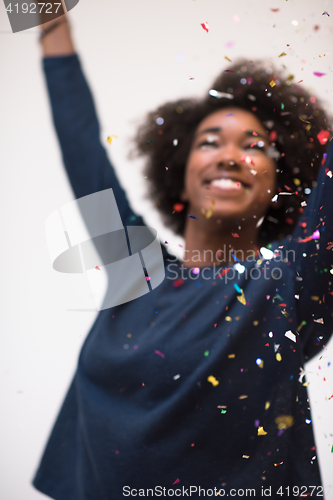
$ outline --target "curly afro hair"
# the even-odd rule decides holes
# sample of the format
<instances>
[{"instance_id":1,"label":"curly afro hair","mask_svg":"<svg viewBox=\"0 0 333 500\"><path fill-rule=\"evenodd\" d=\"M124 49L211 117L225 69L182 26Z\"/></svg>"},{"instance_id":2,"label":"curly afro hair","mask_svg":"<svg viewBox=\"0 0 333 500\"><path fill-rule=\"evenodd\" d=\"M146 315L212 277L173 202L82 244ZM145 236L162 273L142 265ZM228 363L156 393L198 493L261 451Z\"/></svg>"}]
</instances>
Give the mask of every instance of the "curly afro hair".
<instances>
[{"instance_id":1,"label":"curly afro hair","mask_svg":"<svg viewBox=\"0 0 333 500\"><path fill-rule=\"evenodd\" d=\"M302 211L301 202L305 200L315 183L328 143L321 144L317 136L322 130L329 130L328 118L321 102L297 84L293 83L293 75L287 77L269 63L239 59L220 74L203 100L195 99L185 99L167 103L150 112L139 129L135 138L136 153L147 157L145 172L149 182L149 193L158 208L166 225L183 237L185 227L187 207L185 202L183 211L175 211L174 206L180 203L180 194L184 186L185 168L195 130L206 116L220 109L234 107L252 112L266 128L271 142L281 155L277 163L277 191L297 193L292 196L282 196L283 204L278 208L270 208L260 228L259 243L263 245L291 234Z\"/></svg>"}]
</instances>

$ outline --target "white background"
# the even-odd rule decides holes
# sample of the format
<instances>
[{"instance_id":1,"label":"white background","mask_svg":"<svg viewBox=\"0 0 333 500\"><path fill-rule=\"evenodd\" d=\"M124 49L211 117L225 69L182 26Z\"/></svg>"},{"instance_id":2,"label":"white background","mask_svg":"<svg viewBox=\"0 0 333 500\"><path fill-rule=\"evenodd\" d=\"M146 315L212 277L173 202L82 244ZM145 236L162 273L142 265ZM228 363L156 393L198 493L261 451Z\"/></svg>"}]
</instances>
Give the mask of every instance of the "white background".
<instances>
[{"instance_id":1,"label":"white background","mask_svg":"<svg viewBox=\"0 0 333 500\"><path fill-rule=\"evenodd\" d=\"M40 58L37 28L13 35L2 1L0 7L0 58L1 84L0 107L1 223L2 237L1 251L0 384L2 409L0 419L1 500L37 500L45 496L36 491L30 484L46 441L75 369L80 347L96 316L93 312L77 313L66 311L76 302L89 302L83 276L66 275L53 272L46 245L44 223L49 214L74 198L62 165L56 137L53 129ZM168 240L176 249L182 242L162 227L154 209L144 197L145 185L140 161L128 161L127 154L136 126L145 113L165 101L183 97L203 96L218 73L228 66L225 55L233 61L239 56L268 59L280 68L284 65L309 89L325 101L329 112L333 112L332 66L333 50L333 2L329 0L123 0L81 0L69 15L73 34L85 72L92 89L101 123L101 139L114 161L119 178L126 190L134 210L144 215L147 222L158 230L161 239ZM325 488L326 500L333 499L333 399L328 399L333 393L333 342L307 366L310 400L313 415L318 452ZM118 135L110 147L106 141L107 135ZM313 75L314 70L326 73L321 79ZM199 24L208 21L209 34ZM280 8L279 12L273 13L270 8ZM284 50L286 57L278 57ZM322 15L327 10L331 16Z\"/></svg>"}]
</instances>

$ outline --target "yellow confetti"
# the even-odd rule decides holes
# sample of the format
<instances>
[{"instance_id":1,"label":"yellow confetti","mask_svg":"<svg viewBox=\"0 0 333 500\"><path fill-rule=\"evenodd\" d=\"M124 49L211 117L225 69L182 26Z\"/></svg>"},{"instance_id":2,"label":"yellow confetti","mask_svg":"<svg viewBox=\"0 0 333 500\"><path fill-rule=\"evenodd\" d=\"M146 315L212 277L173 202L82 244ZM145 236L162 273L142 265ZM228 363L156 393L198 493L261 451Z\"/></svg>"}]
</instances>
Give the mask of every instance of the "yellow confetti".
<instances>
[{"instance_id":1,"label":"yellow confetti","mask_svg":"<svg viewBox=\"0 0 333 500\"><path fill-rule=\"evenodd\" d=\"M241 295L237 296L237 298L239 301L240 302L244 305L246 305L246 301L245 296L242 288L241 290Z\"/></svg>"},{"instance_id":2,"label":"yellow confetti","mask_svg":"<svg viewBox=\"0 0 333 500\"><path fill-rule=\"evenodd\" d=\"M276 354L276 360L280 362L282 359L282 357L280 353L278 351Z\"/></svg>"},{"instance_id":3,"label":"yellow confetti","mask_svg":"<svg viewBox=\"0 0 333 500\"><path fill-rule=\"evenodd\" d=\"M254 326L257 326L259 323L258 319L257 321L256 319L253 323Z\"/></svg>"},{"instance_id":4,"label":"yellow confetti","mask_svg":"<svg viewBox=\"0 0 333 500\"><path fill-rule=\"evenodd\" d=\"M299 119L305 123L311 124L310 123L307 119L308 118L307 115L301 115L300 114Z\"/></svg>"},{"instance_id":5,"label":"yellow confetti","mask_svg":"<svg viewBox=\"0 0 333 500\"><path fill-rule=\"evenodd\" d=\"M230 354L229 353L228 358L235 358L235 354Z\"/></svg>"},{"instance_id":6,"label":"yellow confetti","mask_svg":"<svg viewBox=\"0 0 333 500\"><path fill-rule=\"evenodd\" d=\"M301 183L300 179L296 178L294 180L294 184L297 186L299 186Z\"/></svg>"},{"instance_id":7,"label":"yellow confetti","mask_svg":"<svg viewBox=\"0 0 333 500\"><path fill-rule=\"evenodd\" d=\"M215 207L215 201L213 198L211 201L211 205L210 209L206 211L204 208L201 208L201 213L206 217L204 218L209 219L213 214Z\"/></svg>"},{"instance_id":8,"label":"yellow confetti","mask_svg":"<svg viewBox=\"0 0 333 500\"><path fill-rule=\"evenodd\" d=\"M284 52L282 52L279 56L280 57L288 55Z\"/></svg>"},{"instance_id":9,"label":"yellow confetti","mask_svg":"<svg viewBox=\"0 0 333 500\"><path fill-rule=\"evenodd\" d=\"M273 79L270 83L270 86L273 88L276 84L274 80Z\"/></svg>"},{"instance_id":10,"label":"yellow confetti","mask_svg":"<svg viewBox=\"0 0 333 500\"><path fill-rule=\"evenodd\" d=\"M258 436L262 435L262 436L267 434L266 430L265 432L262 426L260 426L259 425L257 434Z\"/></svg>"},{"instance_id":11,"label":"yellow confetti","mask_svg":"<svg viewBox=\"0 0 333 500\"><path fill-rule=\"evenodd\" d=\"M113 136L109 136L107 139L107 141L110 145L113 139L117 139L118 137L114 135Z\"/></svg>"},{"instance_id":12,"label":"yellow confetti","mask_svg":"<svg viewBox=\"0 0 333 500\"><path fill-rule=\"evenodd\" d=\"M241 457L246 459L250 458L250 456L244 455Z\"/></svg>"},{"instance_id":13,"label":"yellow confetti","mask_svg":"<svg viewBox=\"0 0 333 500\"><path fill-rule=\"evenodd\" d=\"M248 395L241 395L241 397L240 395L238 399L240 399L240 400L248 398Z\"/></svg>"},{"instance_id":14,"label":"yellow confetti","mask_svg":"<svg viewBox=\"0 0 333 500\"><path fill-rule=\"evenodd\" d=\"M229 322L233 321L231 320L233 319L229 316L226 316L225 320Z\"/></svg>"},{"instance_id":15,"label":"yellow confetti","mask_svg":"<svg viewBox=\"0 0 333 500\"><path fill-rule=\"evenodd\" d=\"M265 410L269 409L270 405L270 403L268 400L265 404Z\"/></svg>"},{"instance_id":16,"label":"yellow confetti","mask_svg":"<svg viewBox=\"0 0 333 500\"><path fill-rule=\"evenodd\" d=\"M229 60L229 57L225 56L225 59L230 62L232 62L230 58Z\"/></svg>"},{"instance_id":17,"label":"yellow confetti","mask_svg":"<svg viewBox=\"0 0 333 500\"><path fill-rule=\"evenodd\" d=\"M289 75L287 79L287 81L289 81L293 79L294 77L294 75L290 74Z\"/></svg>"},{"instance_id":18,"label":"yellow confetti","mask_svg":"<svg viewBox=\"0 0 333 500\"><path fill-rule=\"evenodd\" d=\"M207 379L209 383L210 382L214 387L218 385L219 385L219 381L218 380L217 381L215 377L211 375L211 377L210 375Z\"/></svg>"},{"instance_id":19,"label":"yellow confetti","mask_svg":"<svg viewBox=\"0 0 333 500\"><path fill-rule=\"evenodd\" d=\"M294 417L291 415L279 415L279 416L275 418L275 422L279 430L289 428L287 427L291 427L294 423Z\"/></svg>"}]
</instances>

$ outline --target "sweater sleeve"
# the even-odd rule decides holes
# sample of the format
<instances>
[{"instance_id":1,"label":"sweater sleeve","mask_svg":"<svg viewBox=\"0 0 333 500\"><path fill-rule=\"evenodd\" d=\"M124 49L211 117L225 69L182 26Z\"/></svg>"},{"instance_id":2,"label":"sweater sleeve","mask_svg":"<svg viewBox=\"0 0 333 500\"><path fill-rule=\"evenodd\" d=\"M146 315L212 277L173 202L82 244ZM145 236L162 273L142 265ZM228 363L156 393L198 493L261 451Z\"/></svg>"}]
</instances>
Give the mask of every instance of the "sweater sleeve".
<instances>
[{"instance_id":1,"label":"sweater sleeve","mask_svg":"<svg viewBox=\"0 0 333 500\"><path fill-rule=\"evenodd\" d=\"M303 215L299 220L287 247L293 253L287 257L295 272L295 294L298 320L299 324L297 329L306 359L313 357L324 347L332 334L333 328L333 228L333 140L329 146L325 163L321 167L318 175L317 182L308 199Z\"/></svg>"},{"instance_id":2,"label":"sweater sleeve","mask_svg":"<svg viewBox=\"0 0 333 500\"><path fill-rule=\"evenodd\" d=\"M114 170L100 141L100 129L92 96L88 85L81 68L79 57L75 54L67 56L48 57L43 59L43 67L52 110L53 121L59 141L65 168L73 191L77 199L112 187L121 218L124 226L129 225L144 225L143 219L133 212L127 200L126 195L119 183Z\"/></svg>"}]
</instances>

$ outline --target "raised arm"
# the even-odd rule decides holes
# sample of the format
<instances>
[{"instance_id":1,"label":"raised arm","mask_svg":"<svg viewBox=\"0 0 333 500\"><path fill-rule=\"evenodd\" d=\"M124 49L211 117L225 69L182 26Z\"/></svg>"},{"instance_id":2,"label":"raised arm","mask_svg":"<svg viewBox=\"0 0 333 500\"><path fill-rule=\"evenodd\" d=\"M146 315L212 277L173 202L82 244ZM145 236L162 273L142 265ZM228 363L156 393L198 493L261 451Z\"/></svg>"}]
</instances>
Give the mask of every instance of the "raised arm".
<instances>
[{"instance_id":1,"label":"raised arm","mask_svg":"<svg viewBox=\"0 0 333 500\"><path fill-rule=\"evenodd\" d=\"M306 206L303 215L300 219L289 244L289 249L294 250L294 258L290 260L296 272L295 292L299 323L298 328L305 356L309 358L315 355L327 342L333 331L333 208L333 141L331 141L328 148L326 162L321 168L317 180L317 185L313 189Z\"/></svg>"},{"instance_id":2,"label":"raised arm","mask_svg":"<svg viewBox=\"0 0 333 500\"><path fill-rule=\"evenodd\" d=\"M40 26L45 34L41 39L41 44L44 57L43 66L52 109L53 119L60 145L64 164L73 190L77 198L110 188L113 190L119 211L124 225L143 225L143 219L135 215L129 205L124 191L118 181L113 168L100 141L100 129L92 96L82 71L80 61L75 52L67 16L65 15L57 19L44 24Z\"/></svg>"}]
</instances>

